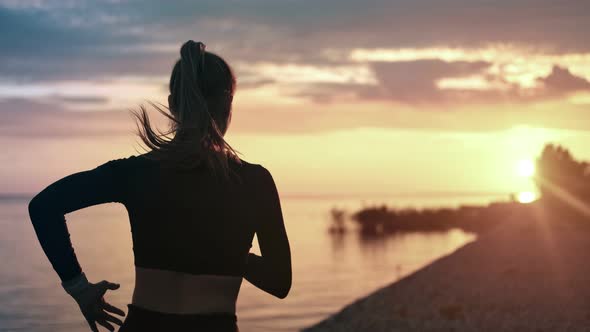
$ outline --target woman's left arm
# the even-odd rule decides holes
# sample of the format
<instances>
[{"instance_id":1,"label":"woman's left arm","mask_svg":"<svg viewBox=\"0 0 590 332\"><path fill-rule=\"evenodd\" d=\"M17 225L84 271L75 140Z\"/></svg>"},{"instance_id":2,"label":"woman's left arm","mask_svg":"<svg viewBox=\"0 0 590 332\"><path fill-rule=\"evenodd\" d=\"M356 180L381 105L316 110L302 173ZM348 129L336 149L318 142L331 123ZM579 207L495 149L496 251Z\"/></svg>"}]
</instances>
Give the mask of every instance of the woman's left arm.
<instances>
[{"instance_id":1,"label":"woman's left arm","mask_svg":"<svg viewBox=\"0 0 590 332\"><path fill-rule=\"evenodd\" d=\"M78 303L92 330L97 332L96 323L101 324L111 331L115 329L107 321L115 323L120 325L121 321L117 318L108 314L104 310L119 314L125 314L121 310L112 306L105 302L103 296L107 289L117 289L118 285L104 281L96 284L89 283L81 269L72 245L65 218L65 214L90 206L110 202L125 202L126 192L125 162L129 159L118 159L110 161L91 170L76 173L63 178L53 183L36 195L30 202L28 207L30 218L41 246L47 257L60 278L65 289Z\"/></svg>"}]
</instances>

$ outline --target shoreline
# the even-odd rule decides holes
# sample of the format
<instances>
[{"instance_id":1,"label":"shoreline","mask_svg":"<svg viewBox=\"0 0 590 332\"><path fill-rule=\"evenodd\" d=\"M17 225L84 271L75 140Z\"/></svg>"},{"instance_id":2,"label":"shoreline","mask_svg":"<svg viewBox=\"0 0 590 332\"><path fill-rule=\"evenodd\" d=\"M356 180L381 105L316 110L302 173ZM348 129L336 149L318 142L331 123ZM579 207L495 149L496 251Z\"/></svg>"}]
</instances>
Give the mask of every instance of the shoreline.
<instances>
[{"instance_id":1,"label":"shoreline","mask_svg":"<svg viewBox=\"0 0 590 332\"><path fill-rule=\"evenodd\" d=\"M585 256L590 250L590 220L586 217L563 207L551 208L536 203L501 222L476 240L461 247L413 273L368 295L353 302L328 318L303 330L308 332L325 331L534 331L590 331L590 267Z\"/></svg>"}]
</instances>

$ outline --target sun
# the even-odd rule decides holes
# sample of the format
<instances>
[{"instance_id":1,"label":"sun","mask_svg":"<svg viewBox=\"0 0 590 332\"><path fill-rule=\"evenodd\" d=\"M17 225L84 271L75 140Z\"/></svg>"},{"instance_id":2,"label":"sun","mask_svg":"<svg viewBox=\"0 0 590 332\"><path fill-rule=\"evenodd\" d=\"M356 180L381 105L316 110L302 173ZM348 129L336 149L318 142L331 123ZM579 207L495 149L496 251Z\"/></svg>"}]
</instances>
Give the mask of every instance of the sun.
<instances>
[{"instance_id":1,"label":"sun","mask_svg":"<svg viewBox=\"0 0 590 332\"><path fill-rule=\"evenodd\" d=\"M517 164L517 169L518 175L522 176L523 177L531 177L534 175L535 171L535 165L531 160L527 159L521 159Z\"/></svg>"},{"instance_id":2,"label":"sun","mask_svg":"<svg viewBox=\"0 0 590 332\"><path fill-rule=\"evenodd\" d=\"M518 193L518 194L517 198L518 202L526 204L534 201L537 199L537 195L533 192L529 191L525 191Z\"/></svg>"}]
</instances>

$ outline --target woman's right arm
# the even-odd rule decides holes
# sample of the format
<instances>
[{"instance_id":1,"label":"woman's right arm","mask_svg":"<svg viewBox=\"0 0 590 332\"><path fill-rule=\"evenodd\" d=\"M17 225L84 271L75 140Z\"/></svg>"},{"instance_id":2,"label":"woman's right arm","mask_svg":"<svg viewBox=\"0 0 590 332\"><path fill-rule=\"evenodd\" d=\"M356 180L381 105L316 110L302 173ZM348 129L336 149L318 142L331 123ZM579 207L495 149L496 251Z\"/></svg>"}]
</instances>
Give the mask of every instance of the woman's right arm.
<instances>
[{"instance_id":1,"label":"woman's right arm","mask_svg":"<svg viewBox=\"0 0 590 332\"><path fill-rule=\"evenodd\" d=\"M289 243L285 228L280 201L277 189L273 179L269 171L262 167L263 171L263 181L262 190L260 190L260 219L258 220L256 232L261 253L261 256L249 253L246 267L245 278L251 283L257 287L281 299L286 297L290 291L292 280L291 258Z\"/></svg>"}]
</instances>

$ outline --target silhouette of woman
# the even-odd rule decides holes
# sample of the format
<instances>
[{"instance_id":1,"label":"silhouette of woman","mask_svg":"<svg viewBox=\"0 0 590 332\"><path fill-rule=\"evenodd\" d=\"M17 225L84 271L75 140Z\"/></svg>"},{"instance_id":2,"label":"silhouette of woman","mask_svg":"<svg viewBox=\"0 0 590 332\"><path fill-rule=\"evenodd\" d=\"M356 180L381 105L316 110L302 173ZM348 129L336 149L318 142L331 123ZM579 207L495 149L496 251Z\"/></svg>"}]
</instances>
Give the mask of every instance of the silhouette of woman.
<instances>
[{"instance_id":1,"label":"silhouette of woman","mask_svg":"<svg viewBox=\"0 0 590 332\"><path fill-rule=\"evenodd\" d=\"M153 106L171 120L170 132L164 133L152 130L145 107L133 113L137 118L140 137L149 149L145 154L109 161L93 169L69 175L48 186L29 202L29 214L40 244L60 279L64 288L77 302L92 331L98 331L97 323L113 332L113 324L122 325L119 331L237 331L236 301L243 277L259 288L279 298L286 298L291 286L291 265L290 250L277 189L269 171L262 166L242 160L223 138L231 118L231 107L236 84L234 74L226 62L216 54L206 51L203 43L190 40L181 46L179 59L173 68L169 88L168 107ZM105 291L119 288L118 284L107 281L92 283L88 281L78 262L71 243L64 215L75 210L107 202L120 202L126 207L131 225L135 266L135 290L124 322L114 314L125 316L124 312L104 300ZM258 237L261 256L249 253L254 234Z\"/></svg>"}]
</instances>

